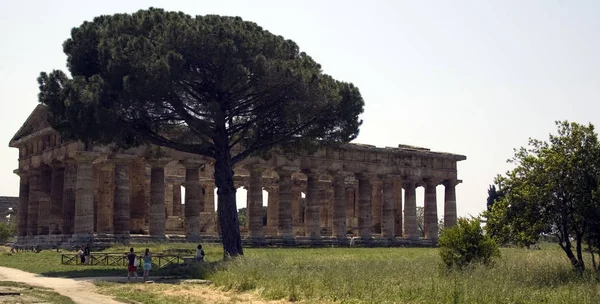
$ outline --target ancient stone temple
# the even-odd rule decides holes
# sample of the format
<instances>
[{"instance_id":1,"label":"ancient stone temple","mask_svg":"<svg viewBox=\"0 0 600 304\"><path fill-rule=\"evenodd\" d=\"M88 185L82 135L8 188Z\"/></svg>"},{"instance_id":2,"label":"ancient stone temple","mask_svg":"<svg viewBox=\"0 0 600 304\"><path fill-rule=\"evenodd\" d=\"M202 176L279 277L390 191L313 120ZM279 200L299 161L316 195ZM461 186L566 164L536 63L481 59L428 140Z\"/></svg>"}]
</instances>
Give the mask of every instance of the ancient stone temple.
<instances>
[{"instance_id":1,"label":"ancient stone temple","mask_svg":"<svg viewBox=\"0 0 600 304\"><path fill-rule=\"evenodd\" d=\"M247 190L247 202L238 202L238 207L247 207L247 223L241 229L245 245L286 244L290 245L347 244L351 241L391 245L432 244L438 237L437 186L444 185L443 224L448 227L456 223L457 211L455 188L461 181L457 177L457 162L467 158L461 155L433 152L428 149L402 145L382 148L367 145L348 144L335 147L323 147L314 152L282 152L274 148L268 158L250 157L235 167L235 184ZM81 142L65 141L47 122L47 107L38 105L10 142L10 147L19 148L19 166L14 172L20 176L18 224L18 241L22 243L49 244L74 244L84 242L121 242L151 240L188 241L218 241L219 231L215 209L212 159L164 148L145 146L116 152L105 146L86 148ZM424 187L424 238L418 233L416 211L416 187ZM263 218L263 190L268 193L267 216Z\"/></svg>"}]
</instances>

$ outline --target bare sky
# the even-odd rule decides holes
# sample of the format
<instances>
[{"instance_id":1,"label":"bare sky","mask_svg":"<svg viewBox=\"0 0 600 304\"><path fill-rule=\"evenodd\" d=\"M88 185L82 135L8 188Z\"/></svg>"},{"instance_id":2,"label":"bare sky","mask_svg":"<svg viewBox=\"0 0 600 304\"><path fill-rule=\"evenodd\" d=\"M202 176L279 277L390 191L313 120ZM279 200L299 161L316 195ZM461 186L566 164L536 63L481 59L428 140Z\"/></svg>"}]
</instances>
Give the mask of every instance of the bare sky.
<instances>
[{"instance_id":1,"label":"bare sky","mask_svg":"<svg viewBox=\"0 0 600 304\"><path fill-rule=\"evenodd\" d=\"M198 1L131 1L18 1L0 0L0 122L0 141L5 145L0 150L0 195L18 195L18 177L11 172L17 167L18 150L8 147L8 142L37 104L37 77L41 71L66 68L61 43L69 37L71 28L98 15L135 11L153 6L194 15L214 14L238 16L257 23L272 32L293 40L323 66L324 71L337 79L352 82L360 88L366 103L363 126L356 142L384 146L395 146L401 143L426 147L433 150L467 155L468 159L459 163L458 175L465 182L457 187L458 214L462 216L476 215L485 208L488 186L496 175L510 168L505 162L512 154L512 149L526 144L528 137L544 139L555 130L554 120L567 120L600 125L598 98L600 87L600 1L594 1L347 1ZM441 186L437 196L444 197ZM438 204L441 216L443 208Z\"/></svg>"}]
</instances>

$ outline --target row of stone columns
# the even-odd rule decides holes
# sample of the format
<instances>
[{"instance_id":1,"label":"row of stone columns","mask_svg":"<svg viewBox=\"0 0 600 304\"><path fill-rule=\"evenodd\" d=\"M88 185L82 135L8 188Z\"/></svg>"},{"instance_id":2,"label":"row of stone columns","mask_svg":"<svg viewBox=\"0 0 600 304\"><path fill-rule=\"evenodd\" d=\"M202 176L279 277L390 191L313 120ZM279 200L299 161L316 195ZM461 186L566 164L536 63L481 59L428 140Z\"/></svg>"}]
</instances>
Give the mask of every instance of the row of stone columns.
<instances>
[{"instance_id":1,"label":"row of stone columns","mask_svg":"<svg viewBox=\"0 0 600 304\"><path fill-rule=\"evenodd\" d=\"M332 235L338 238L345 238L350 220L356 213L358 237L371 238L372 226L379 227L375 232L386 238L392 238L397 236L418 237L415 186L423 184L425 188L425 237L436 238L438 229L436 187L439 182L428 180L418 182L407 180L402 181L396 177L361 173L354 176L358 183L357 191L348 191L345 172L328 172L332 178L332 184L325 190L319 178L323 172L315 170L302 171L307 176L304 214L300 214L300 188L293 184L292 176L297 170L292 167L276 168L280 180L269 188L268 218L266 223L285 239L292 239L294 225L304 225L305 234L316 239L321 237L323 226L330 228ZM116 238L129 239L133 211L130 164L137 158L131 155L119 155L110 157L110 166L106 166L97 173L101 188L110 187L112 191L103 192L98 195L112 198L111 203L95 207L93 185L94 180L93 163L101 154L95 153L80 153L74 159L25 172L17 172L21 177L20 193L19 232L20 237L52 234L73 235L74 240L89 238L94 232L113 233ZM213 199L214 185L205 186L207 193L203 193L199 172L202 162L190 160L181 162L185 169L185 211L181 210L181 189L179 184L166 180L165 167L170 159L149 160L150 170L150 189L149 232L151 236L165 237L166 217L184 215L184 234L193 241L200 237L201 229L200 213L204 211L205 200ZM248 208L248 226L250 238L264 238L262 218L262 176L266 168L249 167ZM455 181L448 180L443 183L445 187L445 199L444 224L450 226L456 222ZM402 187L405 191L404 207L400 196Z\"/></svg>"},{"instance_id":2,"label":"row of stone columns","mask_svg":"<svg viewBox=\"0 0 600 304\"><path fill-rule=\"evenodd\" d=\"M419 238L416 210L416 187L422 184L425 188L424 211L424 233L426 238L436 239L438 235L437 199L436 188L438 181L426 180L418 183L413 180L402 180L392 176L378 176L366 173L355 174L358 181L357 224L358 236L366 239L371 237L373 227L380 227L381 231L374 231L386 238L393 238L397 236L405 236L409 238ZM306 188L304 226L305 234L315 239L321 238L321 227L328 227L332 228L332 236L346 239L347 225L350 221L349 214L354 213L348 200L355 194L347 192L345 181L348 173L338 172L331 172L333 191L331 200L326 189L321 188L319 178L321 171L307 170L303 172L307 175ZM299 193L294 192L291 179L292 169L278 169L279 181L273 185L266 187L269 194L267 210L267 226L277 227L277 234L284 239L293 237L293 226L301 222L293 218L300 214L294 206ZM264 238L262 223L262 169L250 168L250 180L248 190L248 222L249 236L253 238ZM454 225L457 217L455 191L456 181L447 180L443 183L445 187L444 214L444 222L447 227ZM404 207L401 196L401 189L404 189ZM377 178L381 182L374 182Z\"/></svg>"},{"instance_id":3,"label":"row of stone columns","mask_svg":"<svg viewBox=\"0 0 600 304\"><path fill-rule=\"evenodd\" d=\"M110 158L110 166L98 168L97 177L100 189L112 187L111 191L98 191L99 201L109 201L106 196L112 196L110 202L94 207L94 171L93 162L102 155L92 152L84 152L67 161L29 170L29 172L17 171L20 177L18 231L19 237L30 237L56 234L71 235L74 241L89 239L95 232L112 233L116 239L128 239L131 231L132 209L132 192L130 178L130 165L137 157L130 155L118 155ZM164 167L170 160L150 160L150 211L149 232L151 236L164 237L165 233L167 205L165 175ZM200 237L200 213L204 198L199 177L199 169L203 163L194 161L182 162L186 169L185 185L185 232L188 238L195 240ZM171 213L181 215L181 189L175 186L171 191ZM180 203L173 204L173 200Z\"/></svg>"}]
</instances>

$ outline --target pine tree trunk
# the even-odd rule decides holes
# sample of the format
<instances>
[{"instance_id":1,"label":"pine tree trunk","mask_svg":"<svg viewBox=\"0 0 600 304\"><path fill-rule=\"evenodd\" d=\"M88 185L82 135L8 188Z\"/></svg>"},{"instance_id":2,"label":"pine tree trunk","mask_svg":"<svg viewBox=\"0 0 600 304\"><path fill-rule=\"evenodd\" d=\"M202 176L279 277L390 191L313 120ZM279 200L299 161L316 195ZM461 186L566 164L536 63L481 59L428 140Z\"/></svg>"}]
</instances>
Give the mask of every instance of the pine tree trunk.
<instances>
[{"instance_id":1,"label":"pine tree trunk","mask_svg":"<svg viewBox=\"0 0 600 304\"><path fill-rule=\"evenodd\" d=\"M218 214L221 231L224 253L224 257L243 255L236 202L236 189L233 182L233 168L231 164L228 150L227 153L223 153L216 159L214 176L215 184L217 188L218 200Z\"/></svg>"}]
</instances>

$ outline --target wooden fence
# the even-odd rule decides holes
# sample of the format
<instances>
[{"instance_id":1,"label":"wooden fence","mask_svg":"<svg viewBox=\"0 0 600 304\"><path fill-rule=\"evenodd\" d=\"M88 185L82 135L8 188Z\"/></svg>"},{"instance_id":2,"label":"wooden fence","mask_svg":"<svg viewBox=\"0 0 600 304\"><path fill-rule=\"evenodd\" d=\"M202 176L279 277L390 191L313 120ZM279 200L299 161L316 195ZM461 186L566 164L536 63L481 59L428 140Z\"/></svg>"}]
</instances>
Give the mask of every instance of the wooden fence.
<instances>
[{"instance_id":1,"label":"wooden fence","mask_svg":"<svg viewBox=\"0 0 600 304\"><path fill-rule=\"evenodd\" d=\"M127 254L123 253L103 253L99 252L97 253L91 253L89 257L90 261L84 265L97 266L127 266L128 264ZM153 267L161 268L169 265L178 264L182 264L195 258L195 255L189 254L175 254L153 253L151 258ZM61 254L61 264L68 265L83 265L81 262L80 255L76 253L69 254ZM138 259L142 262L142 255L138 255Z\"/></svg>"}]
</instances>

